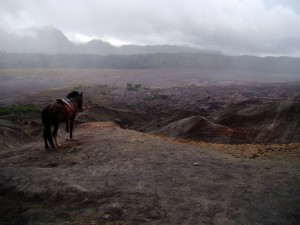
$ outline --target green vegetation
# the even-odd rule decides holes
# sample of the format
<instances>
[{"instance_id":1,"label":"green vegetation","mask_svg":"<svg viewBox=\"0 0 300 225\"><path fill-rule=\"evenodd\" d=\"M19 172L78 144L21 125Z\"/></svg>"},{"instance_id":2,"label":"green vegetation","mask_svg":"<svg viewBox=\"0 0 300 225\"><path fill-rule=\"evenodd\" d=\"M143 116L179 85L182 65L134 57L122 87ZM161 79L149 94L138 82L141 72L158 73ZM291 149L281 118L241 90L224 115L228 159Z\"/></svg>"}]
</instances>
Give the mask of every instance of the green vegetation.
<instances>
[{"instance_id":1,"label":"green vegetation","mask_svg":"<svg viewBox=\"0 0 300 225\"><path fill-rule=\"evenodd\" d=\"M138 91L141 87L143 85L139 84L136 84L134 85L130 83L127 83L127 90L130 91Z\"/></svg>"},{"instance_id":2,"label":"green vegetation","mask_svg":"<svg viewBox=\"0 0 300 225\"><path fill-rule=\"evenodd\" d=\"M2 107L0 109L0 116L4 115L8 115L12 114L17 115L31 115L38 112L39 111L37 107L33 105L10 105L12 106Z\"/></svg>"},{"instance_id":3,"label":"green vegetation","mask_svg":"<svg viewBox=\"0 0 300 225\"><path fill-rule=\"evenodd\" d=\"M73 86L72 90L76 91L81 90L85 88L91 87L91 85L85 84L79 84L74 86Z\"/></svg>"},{"instance_id":4,"label":"green vegetation","mask_svg":"<svg viewBox=\"0 0 300 225\"><path fill-rule=\"evenodd\" d=\"M162 100L170 98L168 97L170 96L163 94L155 94L153 97L153 99L162 99Z\"/></svg>"}]
</instances>

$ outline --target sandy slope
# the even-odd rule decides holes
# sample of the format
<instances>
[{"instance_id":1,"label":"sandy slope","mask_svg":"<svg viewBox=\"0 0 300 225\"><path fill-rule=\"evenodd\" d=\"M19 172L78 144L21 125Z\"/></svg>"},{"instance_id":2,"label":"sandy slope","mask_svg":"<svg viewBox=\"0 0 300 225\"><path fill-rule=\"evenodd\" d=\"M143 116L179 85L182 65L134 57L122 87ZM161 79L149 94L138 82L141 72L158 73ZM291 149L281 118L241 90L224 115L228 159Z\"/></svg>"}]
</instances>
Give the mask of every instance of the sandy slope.
<instances>
[{"instance_id":1,"label":"sandy slope","mask_svg":"<svg viewBox=\"0 0 300 225\"><path fill-rule=\"evenodd\" d=\"M236 157L222 152L222 146L225 152L231 152L225 145L214 146L207 144L182 143L152 135L122 129L111 123L98 122L82 124L75 127L75 142L63 142L60 149L48 153L44 150L42 141L27 144L22 147L0 151L0 224L238 224L300 224L300 183L299 146L295 146L294 150L271 160L264 157L250 158Z\"/></svg>"}]
</instances>

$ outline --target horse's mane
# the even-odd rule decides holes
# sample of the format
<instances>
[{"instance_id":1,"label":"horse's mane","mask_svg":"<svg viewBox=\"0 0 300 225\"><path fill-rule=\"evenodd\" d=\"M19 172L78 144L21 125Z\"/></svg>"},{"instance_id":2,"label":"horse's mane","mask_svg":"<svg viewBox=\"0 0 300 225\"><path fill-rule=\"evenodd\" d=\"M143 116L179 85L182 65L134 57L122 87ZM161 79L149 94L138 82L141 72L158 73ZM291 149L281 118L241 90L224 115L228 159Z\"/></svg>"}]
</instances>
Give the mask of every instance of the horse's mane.
<instances>
[{"instance_id":1,"label":"horse's mane","mask_svg":"<svg viewBox=\"0 0 300 225\"><path fill-rule=\"evenodd\" d=\"M78 91L74 91L70 93L67 95L67 97L68 99L73 98L74 98L80 95Z\"/></svg>"}]
</instances>

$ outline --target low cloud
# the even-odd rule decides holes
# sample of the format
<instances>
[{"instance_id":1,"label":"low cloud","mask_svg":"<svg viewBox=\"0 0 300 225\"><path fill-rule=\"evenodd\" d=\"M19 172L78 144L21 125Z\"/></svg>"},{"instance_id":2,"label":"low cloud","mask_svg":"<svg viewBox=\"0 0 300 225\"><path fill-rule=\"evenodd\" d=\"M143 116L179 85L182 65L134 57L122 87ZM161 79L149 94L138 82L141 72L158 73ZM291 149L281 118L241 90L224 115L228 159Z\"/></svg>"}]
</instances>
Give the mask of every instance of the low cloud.
<instances>
[{"instance_id":1,"label":"low cloud","mask_svg":"<svg viewBox=\"0 0 300 225\"><path fill-rule=\"evenodd\" d=\"M105 40L117 40L121 43L146 44L161 44L184 45L201 48L220 50L228 54L285 55L300 56L300 24L299 5L298 1L260 0L233 0L229 1L215 0L206 1L190 0L183 1L177 0L154 0L150 1L134 0L113 0L109 1L85 0L72 1L68 0L57 1L19 0L11 0L3 2L0 11L0 25L2 29L11 30L27 27L53 25L71 37L82 35L86 37L98 37Z\"/></svg>"}]
</instances>

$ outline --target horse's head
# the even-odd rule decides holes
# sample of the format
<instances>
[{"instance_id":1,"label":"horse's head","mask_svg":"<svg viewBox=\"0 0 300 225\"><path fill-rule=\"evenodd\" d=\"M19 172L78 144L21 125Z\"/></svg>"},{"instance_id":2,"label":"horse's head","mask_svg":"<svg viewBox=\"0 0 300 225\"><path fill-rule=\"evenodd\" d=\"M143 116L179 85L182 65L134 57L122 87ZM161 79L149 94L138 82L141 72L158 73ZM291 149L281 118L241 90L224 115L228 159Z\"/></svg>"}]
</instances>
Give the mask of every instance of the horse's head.
<instances>
[{"instance_id":1,"label":"horse's head","mask_svg":"<svg viewBox=\"0 0 300 225\"><path fill-rule=\"evenodd\" d=\"M80 93L76 91L74 91L70 93L67 96L68 99L71 99L72 98L76 103L79 111L83 111L83 107L82 109L83 103L83 94L82 92Z\"/></svg>"},{"instance_id":2,"label":"horse's head","mask_svg":"<svg viewBox=\"0 0 300 225\"><path fill-rule=\"evenodd\" d=\"M80 112L84 111L83 110L82 106L83 108L83 93L81 92L79 96L78 95L77 100L75 98L76 103L77 102L77 106Z\"/></svg>"}]
</instances>

